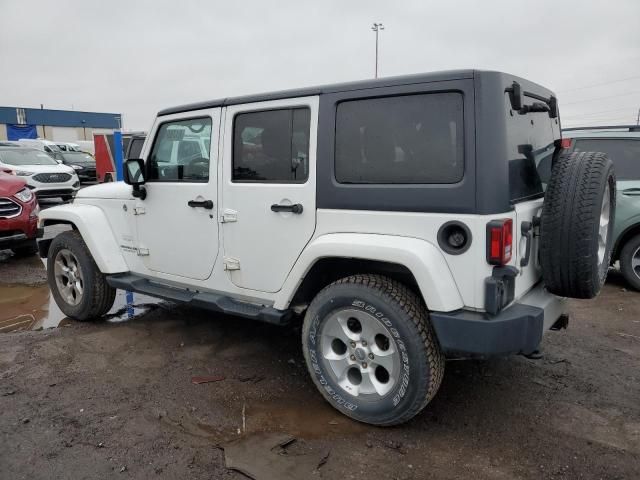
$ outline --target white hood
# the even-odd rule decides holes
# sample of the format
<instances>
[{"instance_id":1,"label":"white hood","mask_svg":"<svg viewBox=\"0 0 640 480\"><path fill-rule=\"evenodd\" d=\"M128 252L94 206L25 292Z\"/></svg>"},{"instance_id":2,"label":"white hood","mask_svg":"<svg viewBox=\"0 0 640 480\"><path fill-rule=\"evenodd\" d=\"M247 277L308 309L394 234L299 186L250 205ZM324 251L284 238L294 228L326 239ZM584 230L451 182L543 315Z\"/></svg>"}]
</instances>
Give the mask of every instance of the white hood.
<instances>
[{"instance_id":1,"label":"white hood","mask_svg":"<svg viewBox=\"0 0 640 480\"><path fill-rule=\"evenodd\" d=\"M75 170L72 168L65 165L60 164L52 165L13 165L2 163L3 168L7 168L16 171L22 171L36 174L39 173L64 173L75 174Z\"/></svg>"}]
</instances>

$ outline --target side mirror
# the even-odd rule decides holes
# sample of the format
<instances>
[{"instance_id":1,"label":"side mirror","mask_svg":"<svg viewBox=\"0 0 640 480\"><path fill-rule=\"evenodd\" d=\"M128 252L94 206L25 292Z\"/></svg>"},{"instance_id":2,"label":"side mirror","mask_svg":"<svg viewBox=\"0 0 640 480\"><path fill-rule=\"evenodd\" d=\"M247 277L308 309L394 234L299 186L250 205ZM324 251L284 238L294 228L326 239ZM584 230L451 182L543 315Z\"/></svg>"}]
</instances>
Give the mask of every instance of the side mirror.
<instances>
[{"instance_id":1,"label":"side mirror","mask_svg":"<svg viewBox=\"0 0 640 480\"><path fill-rule=\"evenodd\" d=\"M142 200L146 199L146 189L141 186L145 183L144 172L144 163L142 159L130 159L125 162L123 172L123 179L125 183L133 186L133 196Z\"/></svg>"}]
</instances>

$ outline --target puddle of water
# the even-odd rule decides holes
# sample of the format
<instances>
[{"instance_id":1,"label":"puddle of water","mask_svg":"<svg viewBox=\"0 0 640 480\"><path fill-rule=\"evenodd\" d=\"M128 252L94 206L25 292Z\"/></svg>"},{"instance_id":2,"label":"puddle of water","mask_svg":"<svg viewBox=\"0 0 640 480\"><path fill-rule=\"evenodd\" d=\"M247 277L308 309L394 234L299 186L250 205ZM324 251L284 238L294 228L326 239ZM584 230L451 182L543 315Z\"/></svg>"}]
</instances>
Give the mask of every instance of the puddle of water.
<instances>
[{"instance_id":1,"label":"puddle of water","mask_svg":"<svg viewBox=\"0 0 640 480\"><path fill-rule=\"evenodd\" d=\"M52 296L47 285L34 287L21 285L0 285L0 333L58 327L73 322L59 309ZM140 316L157 306L161 301L155 298L140 294L118 290L114 305L105 318L108 322L119 322L129 320Z\"/></svg>"}]
</instances>

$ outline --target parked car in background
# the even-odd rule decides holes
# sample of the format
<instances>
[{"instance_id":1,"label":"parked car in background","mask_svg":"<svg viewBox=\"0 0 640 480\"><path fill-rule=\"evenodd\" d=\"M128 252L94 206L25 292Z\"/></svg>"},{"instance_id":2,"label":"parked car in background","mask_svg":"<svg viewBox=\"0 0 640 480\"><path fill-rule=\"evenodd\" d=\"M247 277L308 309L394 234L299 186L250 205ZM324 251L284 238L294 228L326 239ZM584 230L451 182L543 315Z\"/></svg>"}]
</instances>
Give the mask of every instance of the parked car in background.
<instances>
[{"instance_id":1,"label":"parked car in background","mask_svg":"<svg viewBox=\"0 0 640 480\"><path fill-rule=\"evenodd\" d=\"M74 169L68 166L60 164L48 154L40 150L22 147L0 147L0 168L8 169L16 176L23 177L29 187L38 198L60 198L64 201L71 200L80 187L80 181Z\"/></svg>"},{"instance_id":2,"label":"parked car in background","mask_svg":"<svg viewBox=\"0 0 640 480\"><path fill-rule=\"evenodd\" d=\"M27 255L36 253L37 249L36 239L37 227L37 216L39 212L39 207L35 196L28 187L24 179L3 172L5 168L0 168L0 249L10 249L17 255Z\"/></svg>"},{"instance_id":3,"label":"parked car in background","mask_svg":"<svg viewBox=\"0 0 640 480\"><path fill-rule=\"evenodd\" d=\"M80 147L77 143L67 142L55 142L61 151L65 152L69 151L72 152L77 152L81 151Z\"/></svg>"},{"instance_id":4,"label":"parked car in background","mask_svg":"<svg viewBox=\"0 0 640 480\"><path fill-rule=\"evenodd\" d=\"M56 160L62 163L61 151L57 144L51 141L43 139L20 139L16 142L19 146L23 146L43 151L47 153Z\"/></svg>"},{"instance_id":5,"label":"parked car in background","mask_svg":"<svg viewBox=\"0 0 640 480\"><path fill-rule=\"evenodd\" d=\"M571 152L590 151L605 152L614 163L617 182L616 211L614 223L612 263L619 261L621 271L628 283L636 290L640 290L640 126L614 126L610 127L592 127L563 129L563 146Z\"/></svg>"},{"instance_id":6,"label":"parked car in background","mask_svg":"<svg viewBox=\"0 0 640 480\"><path fill-rule=\"evenodd\" d=\"M80 151L87 153L88 153L93 156L95 156L95 150L94 143L93 141L85 140L79 140L75 142L78 146Z\"/></svg>"},{"instance_id":7,"label":"parked car in background","mask_svg":"<svg viewBox=\"0 0 640 480\"><path fill-rule=\"evenodd\" d=\"M63 164L73 168L80 179L81 183L88 182L96 182L96 161L90 154L83 152L71 151L61 152L63 159Z\"/></svg>"},{"instance_id":8,"label":"parked car in background","mask_svg":"<svg viewBox=\"0 0 640 480\"><path fill-rule=\"evenodd\" d=\"M145 139L147 135L139 134L132 136L125 151L125 159L130 159L141 158L141 154Z\"/></svg>"}]
</instances>

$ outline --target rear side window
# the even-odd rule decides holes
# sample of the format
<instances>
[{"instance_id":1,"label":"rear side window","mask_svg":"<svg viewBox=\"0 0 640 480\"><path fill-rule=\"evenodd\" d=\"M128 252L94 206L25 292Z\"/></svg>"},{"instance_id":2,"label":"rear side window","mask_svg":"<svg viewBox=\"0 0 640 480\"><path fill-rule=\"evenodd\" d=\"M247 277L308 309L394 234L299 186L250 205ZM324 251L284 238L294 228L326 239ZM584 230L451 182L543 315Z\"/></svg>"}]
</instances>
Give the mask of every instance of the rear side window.
<instances>
[{"instance_id":1,"label":"rear side window","mask_svg":"<svg viewBox=\"0 0 640 480\"><path fill-rule=\"evenodd\" d=\"M463 178L464 166L463 121L463 94L451 92L400 96L340 102L337 108L335 160L336 180L341 183L368 184L442 184L459 182Z\"/></svg>"},{"instance_id":2,"label":"rear side window","mask_svg":"<svg viewBox=\"0 0 640 480\"><path fill-rule=\"evenodd\" d=\"M581 151L602 152L607 154L614 164L616 177L619 180L636 180L640 179L640 139L610 139L603 138L599 139L575 139L574 151Z\"/></svg>"},{"instance_id":3,"label":"rear side window","mask_svg":"<svg viewBox=\"0 0 640 480\"><path fill-rule=\"evenodd\" d=\"M236 182L304 183L307 179L309 172L309 160L310 110L306 108L295 108L237 114L234 120L233 167L232 180Z\"/></svg>"}]
</instances>

